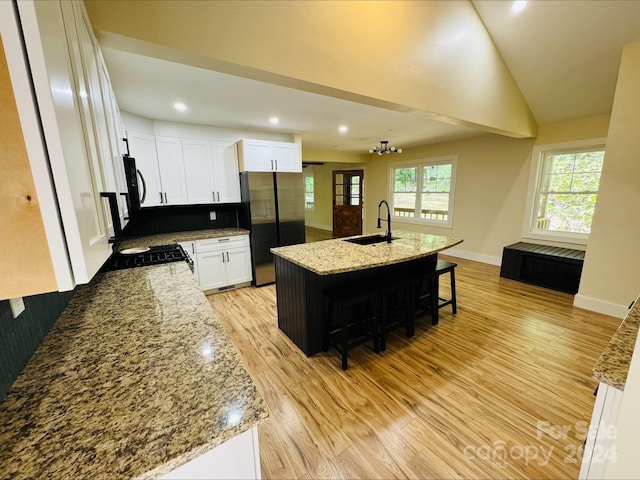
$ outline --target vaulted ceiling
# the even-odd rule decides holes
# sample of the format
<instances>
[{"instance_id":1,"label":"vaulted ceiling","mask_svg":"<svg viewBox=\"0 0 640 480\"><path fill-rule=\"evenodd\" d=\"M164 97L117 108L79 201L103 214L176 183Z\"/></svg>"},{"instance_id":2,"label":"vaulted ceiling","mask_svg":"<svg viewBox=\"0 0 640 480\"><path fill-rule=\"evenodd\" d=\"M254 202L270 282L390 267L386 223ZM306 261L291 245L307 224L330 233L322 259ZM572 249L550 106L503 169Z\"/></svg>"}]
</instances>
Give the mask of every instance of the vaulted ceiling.
<instances>
[{"instance_id":1,"label":"vaulted ceiling","mask_svg":"<svg viewBox=\"0 0 640 480\"><path fill-rule=\"evenodd\" d=\"M101 43L121 110L155 119L248 129L301 134L305 148L320 150L342 150L362 153L385 138L399 146L406 147L485 133L471 123L459 122L445 116L431 115L418 109L401 109L396 106L320 93L231 74L151 56L139 49L123 48L127 40L101 29L100 12L92 8L93 1L86 4ZM537 122L546 123L610 113L619 63L623 45L640 39L640 1L532 0L518 13L512 10L513 3L505 1L475 0L472 4ZM190 108L185 112L178 112L171 107L175 101L182 101ZM273 115L279 117L280 123L274 126L268 122ZM457 32L458 37L450 35L448 41L457 41L464 32ZM345 134L337 132L340 125L349 127Z\"/></svg>"}]
</instances>

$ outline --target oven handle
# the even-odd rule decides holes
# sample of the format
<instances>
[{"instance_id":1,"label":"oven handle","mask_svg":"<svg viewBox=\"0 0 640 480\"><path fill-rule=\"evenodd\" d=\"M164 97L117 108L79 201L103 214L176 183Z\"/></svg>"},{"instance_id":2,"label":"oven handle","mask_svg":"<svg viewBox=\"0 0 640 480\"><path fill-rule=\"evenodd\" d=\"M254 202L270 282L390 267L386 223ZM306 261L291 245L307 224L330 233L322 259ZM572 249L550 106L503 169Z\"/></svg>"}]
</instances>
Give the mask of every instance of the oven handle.
<instances>
[{"instance_id":1,"label":"oven handle","mask_svg":"<svg viewBox=\"0 0 640 480\"><path fill-rule=\"evenodd\" d=\"M144 178L142 174L139 169L136 169L137 174L139 177L141 181L142 187L142 195L140 199L140 200L141 205L145 201L147 192L146 183Z\"/></svg>"}]
</instances>

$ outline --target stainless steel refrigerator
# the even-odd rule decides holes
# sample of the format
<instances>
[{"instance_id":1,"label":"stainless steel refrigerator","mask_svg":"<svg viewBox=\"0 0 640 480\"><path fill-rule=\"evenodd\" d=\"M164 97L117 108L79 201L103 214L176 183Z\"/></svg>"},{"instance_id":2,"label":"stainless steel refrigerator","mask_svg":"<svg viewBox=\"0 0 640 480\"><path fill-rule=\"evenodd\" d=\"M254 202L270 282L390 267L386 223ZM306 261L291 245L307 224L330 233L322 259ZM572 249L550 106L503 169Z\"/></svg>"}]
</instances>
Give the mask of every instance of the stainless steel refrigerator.
<instances>
[{"instance_id":1,"label":"stainless steel refrigerator","mask_svg":"<svg viewBox=\"0 0 640 480\"><path fill-rule=\"evenodd\" d=\"M274 258L269 249L274 247L305 243L304 204L304 185L302 173L242 172L240 176L242 201L239 211L239 226L250 231L251 250L254 285L261 286L275 282Z\"/></svg>"}]
</instances>

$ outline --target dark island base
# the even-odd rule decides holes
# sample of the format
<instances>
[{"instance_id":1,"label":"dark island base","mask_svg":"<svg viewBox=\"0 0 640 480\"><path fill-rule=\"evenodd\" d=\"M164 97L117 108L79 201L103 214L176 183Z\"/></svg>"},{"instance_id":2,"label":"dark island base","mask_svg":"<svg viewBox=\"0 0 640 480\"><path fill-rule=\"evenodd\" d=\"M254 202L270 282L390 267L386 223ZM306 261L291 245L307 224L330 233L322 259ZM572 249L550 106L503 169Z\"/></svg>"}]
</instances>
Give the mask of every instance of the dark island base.
<instances>
[{"instance_id":1,"label":"dark island base","mask_svg":"<svg viewBox=\"0 0 640 480\"><path fill-rule=\"evenodd\" d=\"M326 321L323 306L324 293L330 289L340 288L345 291L352 290L365 282L372 283L380 287L385 285L393 278L424 275L429 282L433 277L437 260L437 253L416 260L362 270L329 275L319 275L280 257L275 255L278 326L306 355L310 356L322 350L322 342Z\"/></svg>"}]
</instances>

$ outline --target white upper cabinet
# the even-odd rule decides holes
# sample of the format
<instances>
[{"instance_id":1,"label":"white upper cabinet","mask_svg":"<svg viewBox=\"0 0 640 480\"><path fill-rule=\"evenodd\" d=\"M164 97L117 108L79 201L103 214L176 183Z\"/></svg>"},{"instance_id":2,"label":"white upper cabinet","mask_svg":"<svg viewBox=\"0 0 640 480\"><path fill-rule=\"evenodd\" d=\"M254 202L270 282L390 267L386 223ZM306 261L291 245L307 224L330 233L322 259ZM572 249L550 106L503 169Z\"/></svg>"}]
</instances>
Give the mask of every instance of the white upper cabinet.
<instances>
[{"instance_id":1,"label":"white upper cabinet","mask_svg":"<svg viewBox=\"0 0 640 480\"><path fill-rule=\"evenodd\" d=\"M127 136L129 144L129 154L135 159L141 186L141 207L149 207L161 205L161 200L164 201L164 196L161 195L162 189L156 147L155 137L149 134L132 130L127 130Z\"/></svg>"},{"instance_id":2,"label":"white upper cabinet","mask_svg":"<svg viewBox=\"0 0 640 480\"><path fill-rule=\"evenodd\" d=\"M222 142L203 139L157 136L128 129L127 134L131 156L135 158L137 167L146 187L146 196L141 207L175 205L237 203L241 202L236 144L232 142Z\"/></svg>"},{"instance_id":3,"label":"white upper cabinet","mask_svg":"<svg viewBox=\"0 0 640 480\"><path fill-rule=\"evenodd\" d=\"M216 192L212 185L213 173L213 160L211 144L210 140L202 140L182 139L182 148L186 178L188 203L193 204L201 204L216 202Z\"/></svg>"},{"instance_id":4,"label":"white upper cabinet","mask_svg":"<svg viewBox=\"0 0 640 480\"><path fill-rule=\"evenodd\" d=\"M188 203L187 189L181 139L173 137L156 137L156 143L158 162L162 187L160 194L162 205L183 205Z\"/></svg>"},{"instance_id":5,"label":"white upper cabinet","mask_svg":"<svg viewBox=\"0 0 640 480\"><path fill-rule=\"evenodd\" d=\"M299 144L293 143L246 139L243 139L238 142L239 162L239 167L240 171L272 172L302 172L302 167L301 149Z\"/></svg>"},{"instance_id":6,"label":"white upper cabinet","mask_svg":"<svg viewBox=\"0 0 640 480\"><path fill-rule=\"evenodd\" d=\"M186 179L188 203L192 204L221 203L237 203L241 201L240 196L239 175L237 159L237 150L234 143L228 142L218 142L207 140L182 138L182 145L184 167Z\"/></svg>"},{"instance_id":7,"label":"white upper cabinet","mask_svg":"<svg viewBox=\"0 0 640 480\"><path fill-rule=\"evenodd\" d=\"M213 189L216 193L216 203L241 203L237 149L235 143L229 142L213 142L214 157L211 182Z\"/></svg>"},{"instance_id":8,"label":"white upper cabinet","mask_svg":"<svg viewBox=\"0 0 640 480\"><path fill-rule=\"evenodd\" d=\"M88 93L79 87L89 83L83 73L74 68L72 62L77 61L81 42L74 25L75 17L72 8L84 9L83 3L50 1L44 2L20 1L18 5L32 77L58 205L75 284L88 282L99 269L111 252L111 247L108 242L107 217L100 195L104 182L99 151L102 132L91 131L84 115L94 116L93 106L83 103L83 96ZM67 256L67 252L51 251L52 256Z\"/></svg>"}]
</instances>

